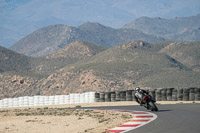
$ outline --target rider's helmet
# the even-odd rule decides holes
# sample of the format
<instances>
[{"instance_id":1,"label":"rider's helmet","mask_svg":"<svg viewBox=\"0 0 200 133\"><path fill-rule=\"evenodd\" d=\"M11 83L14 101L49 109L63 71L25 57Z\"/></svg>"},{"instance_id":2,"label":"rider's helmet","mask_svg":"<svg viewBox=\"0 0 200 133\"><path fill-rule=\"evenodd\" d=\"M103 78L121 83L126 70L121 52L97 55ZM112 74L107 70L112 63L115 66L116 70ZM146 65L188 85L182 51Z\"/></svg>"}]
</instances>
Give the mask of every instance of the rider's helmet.
<instances>
[{"instance_id":1,"label":"rider's helmet","mask_svg":"<svg viewBox=\"0 0 200 133\"><path fill-rule=\"evenodd\" d=\"M139 91L140 89L141 88L137 87L136 86L135 91Z\"/></svg>"}]
</instances>

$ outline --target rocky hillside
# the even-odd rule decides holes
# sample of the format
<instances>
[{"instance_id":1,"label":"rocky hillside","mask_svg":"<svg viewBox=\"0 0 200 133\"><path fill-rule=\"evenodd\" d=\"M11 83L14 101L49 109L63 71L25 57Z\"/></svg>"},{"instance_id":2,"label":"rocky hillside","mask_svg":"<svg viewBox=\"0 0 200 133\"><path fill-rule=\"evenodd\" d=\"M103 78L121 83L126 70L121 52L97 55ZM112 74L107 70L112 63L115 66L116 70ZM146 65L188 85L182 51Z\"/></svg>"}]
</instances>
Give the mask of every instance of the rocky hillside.
<instances>
[{"instance_id":1,"label":"rocky hillside","mask_svg":"<svg viewBox=\"0 0 200 133\"><path fill-rule=\"evenodd\" d=\"M51 54L46 56L45 58L47 59L51 59L66 58L71 58L79 60L95 55L98 53L104 51L102 50L106 50L103 47L95 45L90 43L80 41L76 41L74 42L73 42L64 47L65 48L60 49L54 53Z\"/></svg>"},{"instance_id":2,"label":"rocky hillside","mask_svg":"<svg viewBox=\"0 0 200 133\"><path fill-rule=\"evenodd\" d=\"M145 34L140 31L132 29L115 29L108 27L102 25L97 23L86 23L77 27L71 27L64 25L54 25L46 27L45 27L34 32L25 37L11 47L11 49L19 53L24 54L30 56L44 56L54 52L70 43L78 40L79 41L84 41L93 43L102 46L106 47L110 47L119 44L129 41L134 40L142 40L150 42L157 42L162 41L165 39L159 37Z\"/></svg>"},{"instance_id":3,"label":"rocky hillside","mask_svg":"<svg viewBox=\"0 0 200 133\"><path fill-rule=\"evenodd\" d=\"M173 19L166 19L158 17L156 18L143 17L139 18L134 21L130 23L125 25L123 28L130 29L136 29L143 32L147 34L152 34L157 35L170 40L175 41L200 41L200 18L200 14L196 15L198 16L184 17L177 17Z\"/></svg>"},{"instance_id":4,"label":"rocky hillside","mask_svg":"<svg viewBox=\"0 0 200 133\"><path fill-rule=\"evenodd\" d=\"M78 41L76 41L71 43L63 48L47 56L42 57L38 58L26 57L28 56L23 55L2 47L0 47L0 61L1 59L0 66L0 72L5 72L14 73L26 76L38 77L39 78L47 76L53 73L61 68L74 63L83 59L88 58L106 49L102 47L90 43Z\"/></svg>"},{"instance_id":5,"label":"rocky hillside","mask_svg":"<svg viewBox=\"0 0 200 133\"><path fill-rule=\"evenodd\" d=\"M16 73L9 73L6 71L0 73L0 98L7 97L11 97L40 94L43 95L68 94L69 93L91 91L108 91L132 89L137 86L141 86L143 88L153 88L174 87L178 88L193 87L200 87L199 57L199 53L198 51L200 43L199 42L191 43L174 43L167 41L160 43L149 43L142 41L133 41L106 49L89 43L76 41L57 51L57 52L41 58L34 58L34 60L30 60L31 68L29 75L20 75ZM33 74L41 75L38 77Z\"/></svg>"},{"instance_id":6,"label":"rocky hillside","mask_svg":"<svg viewBox=\"0 0 200 133\"><path fill-rule=\"evenodd\" d=\"M1 69L0 76L0 93L1 91L0 99L4 97L15 97L29 95L33 95L40 94L40 90L43 88L36 88L37 85L39 85L38 81L43 84L41 81L58 70L64 67L66 67L84 59L89 58L106 49L104 48L90 43L77 41L73 42L56 52L47 56L39 58L31 58L14 52L5 48L1 47L0 52L0 71ZM51 93L52 92L48 92L44 94L47 95Z\"/></svg>"},{"instance_id":7,"label":"rocky hillside","mask_svg":"<svg viewBox=\"0 0 200 133\"><path fill-rule=\"evenodd\" d=\"M10 50L0 46L0 72L9 72L7 71L19 72L30 70L30 63L32 59L32 58L24 56L24 55L16 53L16 52Z\"/></svg>"},{"instance_id":8,"label":"rocky hillside","mask_svg":"<svg viewBox=\"0 0 200 133\"><path fill-rule=\"evenodd\" d=\"M185 66L180 62L164 53L158 52L154 52L157 51L153 49L155 44L150 44L145 42L139 41L134 41L117 46L106 50L94 56L88 60L88 59L81 61L67 67L61 69L47 78L41 79L35 88L40 88L40 93L44 95L47 94L64 94L70 92L99 91L106 91L123 90L132 89L136 86L140 86L146 88L178 87L176 88L195 86L199 86L199 74L191 70Z\"/></svg>"},{"instance_id":9,"label":"rocky hillside","mask_svg":"<svg viewBox=\"0 0 200 133\"><path fill-rule=\"evenodd\" d=\"M189 68L194 69L192 70L200 72L200 42L194 42L190 43L171 43L162 49L161 48L160 53L165 53L175 59L183 64Z\"/></svg>"},{"instance_id":10,"label":"rocky hillside","mask_svg":"<svg viewBox=\"0 0 200 133\"><path fill-rule=\"evenodd\" d=\"M14 74L6 73L0 73L0 99L5 98L13 97L17 97L29 95L34 95L39 94L39 93L38 89L33 87L34 86L37 84L38 80L39 79L27 76L22 76Z\"/></svg>"},{"instance_id":11,"label":"rocky hillside","mask_svg":"<svg viewBox=\"0 0 200 133\"><path fill-rule=\"evenodd\" d=\"M32 71L42 76L43 77L47 76L51 74L64 67L68 66L84 59L89 58L106 49L102 47L95 45L91 43L84 42L78 41L74 41L76 42L73 42L53 53L43 57L37 58L36 59L38 60L33 63L35 67L33 67Z\"/></svg>"}]
</instances>

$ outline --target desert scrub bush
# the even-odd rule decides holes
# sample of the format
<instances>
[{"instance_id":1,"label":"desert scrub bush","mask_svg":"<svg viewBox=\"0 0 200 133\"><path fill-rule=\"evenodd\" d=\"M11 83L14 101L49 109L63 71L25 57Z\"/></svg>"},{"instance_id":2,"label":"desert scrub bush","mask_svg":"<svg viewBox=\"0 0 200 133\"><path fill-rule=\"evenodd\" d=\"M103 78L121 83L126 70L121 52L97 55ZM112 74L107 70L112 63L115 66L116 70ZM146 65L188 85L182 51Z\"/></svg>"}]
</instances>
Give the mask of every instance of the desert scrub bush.
<instances>
[{"instance_id":1,"label":"desert scrub bush","mask_svg":"<svg viewBox=\"0 0 200 133\"><path fill-rule=\"evenodd\" d=\"M132 116L127 114L123 114L120 116L124 119L128 119L132 118Z\"/></svg>"},{"instance_id":2,"label":"desert scrub bush","mask_svg":"<svg viewBox=\"0 0 200 133\"><path fill-rule=\"evenodd\" d=\"M80 117L77 119L80 120L84 118Z\"/></svg>"},{"instance_id":3,"label":"desert scrub bush","mask_svg":"<svg viewBox=\"0 0 200 133\"><path fill-rule=\"evenodd\" d=\"M46 113L42 112L39 112L39 115L44 115Z\"/></svg>"},{"instance_id":4,"label":"desert scrub bush","mask_svg":"<svg viewBox=\"0 0 200 133\"><path fill-rule=\"evenodd\" d=\"M81 105L78 105L74 108L81 108Z\"/></svg>"},{"instance_id":5,"label":"desert scrub bush","mask_svg":"<svg viewBox=\"0 0 200 133\"><path fill-rule=\"evenodd\" d=\"M8 113L10 111L8 110L0 110L0 113L6 113L4 112Z\"/></svg>"},{"instance_id":6,"label":"desert scrub bush","mask_svg":"<svg viewBox=\"0 0 200 133\"><path fill-rule=\"evenodd\" d=\"M50 109L48 107L44 107L45 110Z\"/></svg>"},{"instance_id":7,"label":"desert scrub bush","mask_svg":"<svg viewBox=\"0 0 200 133\"><path fill-rule=\"evenodd\" d=\"M105 119L99 119L99 123L102 123L107 122L111 119L109 118Z\"/></svg>"},{"instance_id":8,"label":"desert scrub bush","mask_svg":"<svg viewBox=\"0 0 200 133\"><path fill-rule=\"evenodd\" d=\"M19 113L16 113L16 116L30 116L32 114L30 113L23 112Z\"/></svg>"},{"instance_id":9,"label":"desert scrub bush","mask_svg":"<svg viewBox=\"0 0 200 133\"><path fill-rule=\"evenodd\" d=\"M93 110L85 110L86 114L88 112L93 112Z\"/></svg>"},{"instance_id":10,"label":"desert scrub bush","mask_svg":"<svg viewBox=\"0 0 200 133\"><path fill-rule=\"evenodd\" d=\"M64 108L57 108L57 110L62 110L60 111L65 110L67 109Z\"/></svg>"},{"instance_id":11,"label":"desert scrub bush","mask_svg":"<svg viewBox=\"0 0 200 133\"><path fill-rule=\"evenodd\" d=\"M99 114L100 112L93 111L94 114Z\"/></svg>"}]
</instances>

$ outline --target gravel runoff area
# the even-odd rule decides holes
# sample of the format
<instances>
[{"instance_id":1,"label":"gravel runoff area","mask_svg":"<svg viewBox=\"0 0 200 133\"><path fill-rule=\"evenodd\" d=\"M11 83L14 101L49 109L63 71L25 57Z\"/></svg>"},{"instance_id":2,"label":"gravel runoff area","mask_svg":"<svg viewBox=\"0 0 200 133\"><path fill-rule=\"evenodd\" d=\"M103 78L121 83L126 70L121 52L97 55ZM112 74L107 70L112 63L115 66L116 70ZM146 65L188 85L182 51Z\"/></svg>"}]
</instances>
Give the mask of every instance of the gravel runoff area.
<instances>
[{"instance_id":1,"label":"gravel runoff area","mask_svg":"<svg viewBox=\"0 0 200 133\"><path fill-rule=\"evenodd\" d=\"M0 112L0 133L53 133L57 132L62 133L106 133L107 130L124 123L130 121L133 117L131 114L123 112L110 111L102 110L91 110L63 108L54 108L44 107L42 108L29 108L7 109L1 109Z\"/></svg>"},{"instance_id":2,"label":"gravel runoff area","mask_svg":"<svg viewBox=\"0 0 200 133\"><path fill-rule=\"evenodd\" d=\"M36 133L34 132L43 133L52 133L56 132L65 133L106 133L107 130L122 124L132 119L132 117L129 113L112 111L100 110L88 110L78 109L81 107L86 107L109 106L116 106L135 105L139 105L135 102L105 102L101 103L96 103L80 104L68 105L46 106L40 107L14 108L0 109L0 133ZM195 103L200 103L200 101L196 102L190 101L163 101L161 102L157 102L157 104L174 104Z\"/></svg>"}]
</instances>

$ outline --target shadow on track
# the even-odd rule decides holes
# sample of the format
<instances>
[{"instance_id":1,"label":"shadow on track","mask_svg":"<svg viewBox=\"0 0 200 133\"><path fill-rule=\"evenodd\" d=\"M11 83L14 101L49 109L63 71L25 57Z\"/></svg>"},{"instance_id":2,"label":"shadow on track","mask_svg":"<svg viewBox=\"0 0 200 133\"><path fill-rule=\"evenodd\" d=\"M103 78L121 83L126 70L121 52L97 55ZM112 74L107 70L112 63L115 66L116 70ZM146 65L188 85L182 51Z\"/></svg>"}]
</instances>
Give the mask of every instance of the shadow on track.
<instances>
[{"instance_id":1,"label":"shadow on track","mask_svg":"<svg viewBox=\"0 0 200 133\"><path fill-rule=\"evenodd\" d=\"M172 110L166 110L162 109L164 110L159 110L156 112L167 112Z\"/></svg>"}]
</instances>

